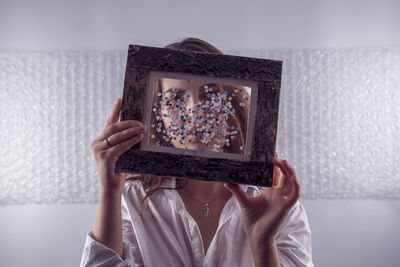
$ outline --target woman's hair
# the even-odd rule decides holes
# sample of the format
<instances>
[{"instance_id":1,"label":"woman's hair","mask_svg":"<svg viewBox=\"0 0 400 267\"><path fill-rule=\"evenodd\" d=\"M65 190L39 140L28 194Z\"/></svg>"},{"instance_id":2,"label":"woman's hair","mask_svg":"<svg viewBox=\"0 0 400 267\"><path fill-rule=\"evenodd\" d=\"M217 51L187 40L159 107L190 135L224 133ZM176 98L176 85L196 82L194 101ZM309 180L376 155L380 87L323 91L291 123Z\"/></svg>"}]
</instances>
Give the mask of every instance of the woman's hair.
<instances>
[{"instance_id":1,"label":"woman's hair","mask_svg":"<svg viewBox=\"0 0 400 267\"><path fill-rule=\"evenodd\" d=\"M232 98L231 103L235 111L235 115L228 118L227 121L228 125L236 127L240 125L241 129L237 133L236 138L231 140L229 146L224 145L224 153L241 153L239 149L240 146L244 146L245 134L247 131L247 118L249 111L249 106L250 98L246 91L230 85L226 85L216 84L217 90L220 94L224 94L224 91L227 91L229 95L234 92L238 96ZM146 174L132 174L126 178L125 182L131 180L137 180L141 181L146 193L145 197L142 199L140 207L140 215L143 220L142 210L144 202L149 210L154 220L155 218L148 204L148 200L153 193L159 189L166 189L177 190L186 186L189 181L186 179L177 177L161 176ZM164 48L204 52L223 55L217 48L206 42L197 38L187 38L182 41L169 44ZM159 145L168 146L173 146L170 141L165 141L162 137L162 131L158 132L154 130L155 140L159 140ZM176 179L176 188L161 187L162 183L169 179ZM153 99L156 101L155 97L161 92L162 88L159 79L155 84L155 88L156 92ZM155 118L155 116L151 116L151 124L157 125ZM204 93L200 97L200 99L205 99L206 97ZM160 130L165 130L165 126L163 124ZM240 101L246 104L244 106L240 105Z\"/></svg>"}]
</instances>

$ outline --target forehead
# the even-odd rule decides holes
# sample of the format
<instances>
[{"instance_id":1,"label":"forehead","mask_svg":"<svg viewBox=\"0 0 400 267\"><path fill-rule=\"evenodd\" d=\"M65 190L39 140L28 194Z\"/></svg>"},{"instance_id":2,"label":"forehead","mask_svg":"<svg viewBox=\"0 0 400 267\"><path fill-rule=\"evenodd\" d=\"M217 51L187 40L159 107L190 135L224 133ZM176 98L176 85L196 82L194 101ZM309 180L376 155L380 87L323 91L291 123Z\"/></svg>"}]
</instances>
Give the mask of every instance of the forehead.
<instances>
[{"instance_id":1,"label":"forehead","mask_svg":"<svg viewBox=\"0 0 400 267\"><path fill-rule=\"evenodd\" d=\"M166 78L160 78L160 79L162 90L167 90L173 88L185 89L190 90L196 89L197 90L203 88L205 85L212 86L216 84L203 82L193 81L188 82L185 80L174 79Z\"/></svg>"}]
</instances>

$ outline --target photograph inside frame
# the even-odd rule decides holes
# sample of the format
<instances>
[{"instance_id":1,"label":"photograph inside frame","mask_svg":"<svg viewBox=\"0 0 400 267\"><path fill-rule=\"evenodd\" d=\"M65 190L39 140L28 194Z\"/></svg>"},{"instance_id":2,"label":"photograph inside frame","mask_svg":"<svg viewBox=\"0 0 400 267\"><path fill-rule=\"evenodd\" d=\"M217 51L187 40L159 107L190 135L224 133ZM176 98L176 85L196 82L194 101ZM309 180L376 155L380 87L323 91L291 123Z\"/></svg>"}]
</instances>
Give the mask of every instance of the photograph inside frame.
<instances>
[{"instance_id":1,"label":"photograph inside frame","mask_svg":"<svg viewBox=\"0 0 400 267\"><path fill-rule=\"evenodd\" d=\"M149 77L146 100L146 106L144 114L144 124L150 129L144 136L140 149L146 151L153 151L187 155L192 155L215 158L221 158L241 160L250 160L251 144L254 125L255 109L257 98L257 83L253 81L210 77L194 75L151 71Z\"/></svg>"}]
</instances>

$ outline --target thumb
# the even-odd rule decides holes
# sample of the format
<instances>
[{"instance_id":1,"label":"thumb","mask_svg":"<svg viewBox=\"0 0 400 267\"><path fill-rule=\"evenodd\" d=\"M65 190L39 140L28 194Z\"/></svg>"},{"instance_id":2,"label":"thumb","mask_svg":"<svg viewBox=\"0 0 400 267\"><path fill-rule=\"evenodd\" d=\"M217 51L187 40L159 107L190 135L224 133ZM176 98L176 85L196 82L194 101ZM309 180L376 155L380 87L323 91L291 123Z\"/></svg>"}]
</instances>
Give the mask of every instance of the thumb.
<instances>
[{"instance_id":1,"label":"thumb","mask_svg":"<svg viewBox=\"0 0 400 267\"><path fill-rule=\"evenodd\" d=\"M242 210L248 206L249 200L248 196L247 195L239 185L240 184L230 183L224 183L224 187L225 187L232 192L236 199L237 199L240 206Z\"/></svg>"}]
</instances>

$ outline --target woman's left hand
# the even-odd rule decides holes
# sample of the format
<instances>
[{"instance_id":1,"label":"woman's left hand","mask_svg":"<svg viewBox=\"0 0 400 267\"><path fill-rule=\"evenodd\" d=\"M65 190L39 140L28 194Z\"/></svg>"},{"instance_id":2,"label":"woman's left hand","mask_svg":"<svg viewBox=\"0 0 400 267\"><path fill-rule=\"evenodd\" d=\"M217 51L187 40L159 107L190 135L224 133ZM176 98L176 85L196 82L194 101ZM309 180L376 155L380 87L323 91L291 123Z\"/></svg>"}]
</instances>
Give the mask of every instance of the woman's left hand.
<instances>
[{"instance_id":1,"label":"woman's left hand","mask_svg":"<svg viewBox=\"0 0 400 267\"><path fill-rule=\"evenodd\" d=\"M278 159L276 152L273 160L274 165L273 187L266 187L261 195L254 197L249 197L238 184L230 183L224 183L224 186L231 191L238 201L242 212L242 219L245 232L252 249L258 249L270 246L275 243L275 238L279 229L287 215L298 199L300 195L300 186L298 182L294 168L285 160Z\"/></svg>"}]
</instances>

